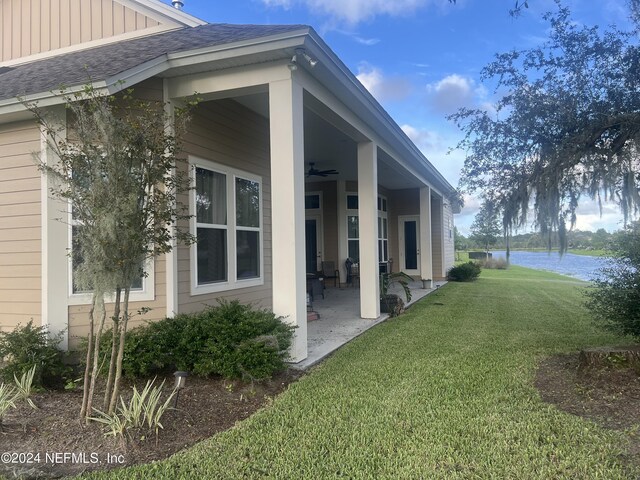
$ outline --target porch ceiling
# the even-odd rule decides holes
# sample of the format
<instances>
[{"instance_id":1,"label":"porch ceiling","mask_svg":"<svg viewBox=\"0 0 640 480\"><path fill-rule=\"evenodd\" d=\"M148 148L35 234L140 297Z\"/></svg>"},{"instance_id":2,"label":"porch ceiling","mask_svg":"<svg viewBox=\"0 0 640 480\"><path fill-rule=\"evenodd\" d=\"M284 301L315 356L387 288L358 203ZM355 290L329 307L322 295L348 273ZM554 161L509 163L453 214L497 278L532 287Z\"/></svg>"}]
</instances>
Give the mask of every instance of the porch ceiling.
<instances>
[{"instance_id":1,"label":"porch ceiling","mask_svg":"<svg viewBox=\"0 0 640 480\"><path fill-rule=\"evenodd\" d=\"M338 180L357 181L357 142L352 138L359 134L349 125L326 109L321 108L311 100L311 104L307 104L310 99L306 96L304 116L305 170L309 169L309 163L313 161L315 169L322 170L336 169L339 174L326 177L314 176L307 178L306 182L333 181ZM383 150L378 149L378 177L380 185L391 190L418 187L423 185L416 179ZM263 93L238 96L235 100L254 111L267 118L269 110L268 95Z\"/></svg>"}]
</instances>

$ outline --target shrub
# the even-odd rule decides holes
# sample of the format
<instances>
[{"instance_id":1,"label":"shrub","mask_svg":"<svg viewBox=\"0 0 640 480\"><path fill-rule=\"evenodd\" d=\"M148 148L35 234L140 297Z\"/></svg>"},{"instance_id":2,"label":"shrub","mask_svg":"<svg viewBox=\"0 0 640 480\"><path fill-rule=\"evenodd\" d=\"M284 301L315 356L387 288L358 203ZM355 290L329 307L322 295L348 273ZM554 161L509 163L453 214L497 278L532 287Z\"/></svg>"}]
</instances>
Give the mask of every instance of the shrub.
<instances>
[{"instance_id":1,"label":"shrub","mask_svg":"<svg viewBox=\"0 0 640 480\"><path fill-rule=\"evenodd\" d=\"M508 263L505 257L498 257L496 258L492 258L486 259L480 263L481 267L487 269L497 269L504 270L508 268Z\"/></svg>"},{"instance_id":2,"label":"shrub","mask_svg":"<svg viewBox=\"0 0 640 480\"><path fill-rule=\"evenodd\" d=\"M608 265L599 271L599 276L593 280L593 286L586 291L587 298L586 307L591 311L597 322L610 330L640 339L640 223L636 222L618 235L611 247L612 255Z\"/></svg>"},{"instance_id":3,"label":"shrub","mask_svg":"<svg viewBox=\"0 0 640 480\"><path fill-rule=\"evenodd\" d=\"M293 327L286 324L278 317L266 310L257 310L236 301L221 301L219 305L195 314L182 314L170 319L165 319L131 331L126 337L123 364L124 373L130 377L146 376L173 370L186 370L202 376L219 375L229 378L239 378L245 376L258 379L270 377L275 372L284 368L285 357L293 336Z\"/></svg>"},{"instance_id":4,"label":"shrub","mask_svg":"<svg viewBox=\"0 0 640 480\"><path fill-rule=\"evenodd\" d=\"M35 366L33 378L33 387L62 388L73 371L64 362L65 353L57 348L61 340L60 336L50 338L45 327L34 327L31 320L27 325L23 326L18 325L12 332L0 332L0 359L4 360L0 375L5 381L13 382L14 376L18 378Z\"/></svg>"},{"instance_id":5,"label":"shrub","mask_svg":"<svg viewBox=\"0 0 640 480\"><path fill-rule=\"evenodd\" d=\"M96 416L91 419L105 426L105 436L119 436L122 440L126 440L125 435L131 440L135 438L144 438L146 433L154 432L157 438L160 429L164 428L161 422L162 417L171 406L171 402L177 391L173 390L161 403L162 390L164 386L164 381L158 386L154 386L155 379L147 382L143 390L139 392L134 385L132 396L128 403L120 395L120 403L116 413L109 414L94 408Z\"/></svg>"},{"instance_id":6,"label":"shrub","mask_svg":"<svg viewBox=\"0 0 640 480\"><path fill-rule=\"evenodd\" d=\"M448 280L452 281L467 282L475 280L479 276L481 271L481 267L477 264L471 261L453 267L447 272L447 276Z\"/></svg>"}]
</instances>

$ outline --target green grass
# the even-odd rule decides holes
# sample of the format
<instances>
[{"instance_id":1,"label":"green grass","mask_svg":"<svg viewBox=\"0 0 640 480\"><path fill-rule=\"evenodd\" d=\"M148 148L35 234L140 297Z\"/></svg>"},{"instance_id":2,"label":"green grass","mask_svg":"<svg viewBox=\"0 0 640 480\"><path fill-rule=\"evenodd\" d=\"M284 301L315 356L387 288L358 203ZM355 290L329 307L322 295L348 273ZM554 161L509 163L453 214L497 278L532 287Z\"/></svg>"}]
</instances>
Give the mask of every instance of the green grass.
<instances>
[{"instance_id":1,"label":"green grass","mask_svg":"<svg viewBox=\"0 0 640 480\"><path fill-rule=\"evenodd\" d=\"M573 254L587 256L603 257L611 255L611 251L607 250L600 249L598 250L595 249L591 250L573 249L569 249L568 252Z\"/></svg>"},{"instance_id":2,"label":"green grass","mask_svg":"<svg viewBox=\"0 0 640 480\"><path fill-rule=\"evenodd\" d=\"M513 266L508 271L484 270L477 283L450 283L411 308L404 316L381 324L352 342L283 393L272 404L237 426L163 462L97 475L101 478L225 478L249 478L318 479L323 478L456 479L613 479L633 476L618 460L626 440L624 434L605 430L589 421L562 412L542 402L533 384L536 365L543 357L558 352L574 351L583 347L620 342L621 338L595 330L581 302L580 283L562 276Z\"/></svg>"}]
</instances>

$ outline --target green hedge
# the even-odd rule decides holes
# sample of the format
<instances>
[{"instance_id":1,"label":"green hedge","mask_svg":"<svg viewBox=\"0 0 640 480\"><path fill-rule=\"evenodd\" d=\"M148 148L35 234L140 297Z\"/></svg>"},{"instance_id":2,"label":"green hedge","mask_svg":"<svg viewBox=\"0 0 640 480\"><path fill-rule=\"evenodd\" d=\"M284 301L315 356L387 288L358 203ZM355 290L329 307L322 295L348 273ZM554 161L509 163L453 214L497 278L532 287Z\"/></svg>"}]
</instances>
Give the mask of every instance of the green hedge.
<instances>
[{"instance_id":1,"label":"green hedge","mask_svg":"<svg viewBox=\"0 0 640 480\"><path fill-rule=\"evenodd\" d=\"M218 375L228 378L267 378L283 368L292 339L294 327L284 323L281 318L266 310L259 310L235 301L221 301L219 305L194 314L182 314L140 327L129 332L126 337L123 362L123 373L129 377L142 377L176 370L185 370L201 376ZM108 345L109 332L103 345Z\"/></svg>"},{"instance_id":2,"label":"green hedge","mask_svg":"<svg viewBox=\"0 0 640 480\"><path fill-rule=\"evenodd\" d=\"M470 261L453 267L447 272L447 276L448 280L452 281L467 282L477 279L481 272L481 268L476 262Z\"/></svg>"},{"instance_id":3,"label":"green hedge","mask_svg":"<svg viewBox=\"0 0 640 480\"><path fill-rule=\"evenodd\" d=\"M36 367L33 382L34 388L62 388L72 375L72 368L65 364L65 353L57 348L61 340L61 334L53 338L50 337L46 328L41 326L34 326L33 321L29 321L25 326L19 325L11 332L0 332L0 381L11 383L14 381L14 376L18 378L34 366Z\"/></svg>"}]
</instances>

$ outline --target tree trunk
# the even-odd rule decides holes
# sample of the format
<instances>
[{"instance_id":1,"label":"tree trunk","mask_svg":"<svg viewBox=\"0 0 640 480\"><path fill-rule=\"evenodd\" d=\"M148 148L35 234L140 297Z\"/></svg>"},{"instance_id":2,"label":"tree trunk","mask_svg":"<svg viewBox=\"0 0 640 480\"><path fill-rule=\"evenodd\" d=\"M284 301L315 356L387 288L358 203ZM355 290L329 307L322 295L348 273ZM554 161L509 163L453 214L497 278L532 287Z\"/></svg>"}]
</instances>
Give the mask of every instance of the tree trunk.
<instances>
[{"instance_id":1,"label":"tree trunk","mask_svg":"<svg viewBox=\"0 0 640 480\"><path fill-rule=\"evenodd\" d=\"M506 255L506 260L508 266L510 262L510 254L511 250L510 243L510 229L506 231L505 235Z\"/></svg>"},{"instance_id":2,"label":"tree trunk","mask_svg":"<svg viewBox=\"0 0 640 480\"><path fill-rule=\"evenodd\" d=\"M122 371L122 363L124 352L125 337L129 315L128 312L130 287L129 286L124 289L124 299L122 321L120 327L120 338L116 363L116 367L111 400L109 406L109 413L112 414L115 410L119 393Z\"/></svg>"},{"instance_id":3,"label":"tree trunk","mask_svg":"<svg viewBox=\"0 0 640 480\"><path fill-rule=\"evenodd\" d=\"M589 368L617 367L640 367L640 346L635 345L626 347L602 347L590 348L580 351L579 358L579 371Z\"/></svg>"},{"instance_id":4,"label":"tree trunk","mask_svg":"<svg viewBox=\"0 0 640 480\"><path fill-rule=\"evenodd\" d=\"M88 394L87 405L86 409L87 415L91 414L93 398L94 394L96 381L98 376L98 371L100 359L100 347L101 337L106 317L106 310L104 302L104 295L100 295L97 299L100 309L100 322L95 337L95 344L93 350L93 367L91 377L90 386Z\"/></svg>"},{"instance_id":5,"label":"tree trunk","mask_svg":"<svg viewBox=\"0 0 640 480\"><path fill-rule=\"evenodd\" d=\"M88 400L90 375L92 359L93 349L94 318L95 301L96 297L93 293L91 307L89 314L89 332L88 337L86 361L83 385L83 396L80 417L81 420L85 420L87 413L87 406Z\"/></svg>"},{"instance_id":6,"label":"tree trunk","mask_svg":"<svg viewBox=\"0 0 640 480\"><path fill-rule=\"evenodd\" d=\"M120 307L121 301L121 289L119 286L116 290L115 302L114 309L112 331L112 340L110 362L107 381L103 403L103 411L108 408L113 386L113 382L115 371L115 367L118 348Z\"/></svg>"}]
</instances>

